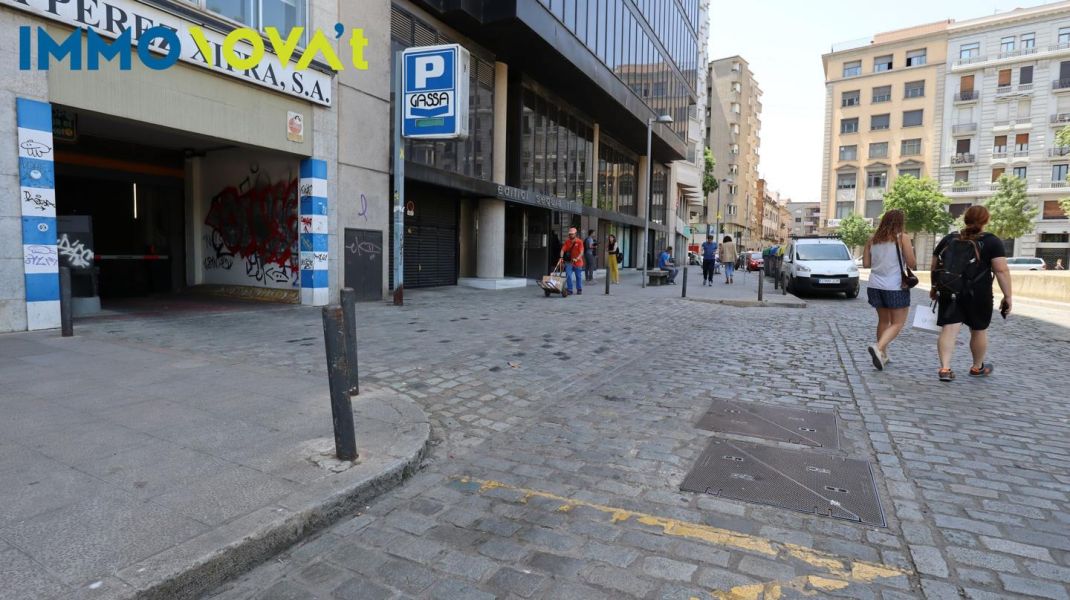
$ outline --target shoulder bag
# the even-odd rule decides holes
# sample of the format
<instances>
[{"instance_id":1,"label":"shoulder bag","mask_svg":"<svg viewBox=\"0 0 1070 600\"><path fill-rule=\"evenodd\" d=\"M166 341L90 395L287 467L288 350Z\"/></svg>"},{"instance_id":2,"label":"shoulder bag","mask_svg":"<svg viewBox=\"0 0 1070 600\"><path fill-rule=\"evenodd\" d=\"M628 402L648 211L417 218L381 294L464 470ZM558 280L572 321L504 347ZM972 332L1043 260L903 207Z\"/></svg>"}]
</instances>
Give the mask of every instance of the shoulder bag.
<instances>
[{"instance_id":1,"label":"shoulder bag","mask_svg":"<svg viewBox=\"0 0 1070 600\"><path fill-rule=\"evenodd\" d=\"M902 282L901 287L904 289L911 289L918 285L919 281L918 277L908 268L904 265L900 245L901 241L898 235L895 241L897 256L902 277Z\"/></svg>"}]
</instances>

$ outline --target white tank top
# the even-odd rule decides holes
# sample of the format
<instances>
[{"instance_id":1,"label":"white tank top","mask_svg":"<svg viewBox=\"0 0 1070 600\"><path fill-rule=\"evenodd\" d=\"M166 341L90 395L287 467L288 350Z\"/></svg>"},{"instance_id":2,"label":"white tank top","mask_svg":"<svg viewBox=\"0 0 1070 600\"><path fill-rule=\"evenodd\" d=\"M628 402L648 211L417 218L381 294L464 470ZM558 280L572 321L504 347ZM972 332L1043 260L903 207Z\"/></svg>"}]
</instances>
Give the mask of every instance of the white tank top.
<instances>
[{"instance_id":1,"label":"white tank top","mask_svg":"<svg viewBox=\"0 0 1070 600\"><path fill-rule=\"evenodd\" d=\"M885 242L872 245L870 249L871 261L871 272L868 287L883 290L902 290L902 273L900 269L895 242Z\"/></svg>"}]
</instances>

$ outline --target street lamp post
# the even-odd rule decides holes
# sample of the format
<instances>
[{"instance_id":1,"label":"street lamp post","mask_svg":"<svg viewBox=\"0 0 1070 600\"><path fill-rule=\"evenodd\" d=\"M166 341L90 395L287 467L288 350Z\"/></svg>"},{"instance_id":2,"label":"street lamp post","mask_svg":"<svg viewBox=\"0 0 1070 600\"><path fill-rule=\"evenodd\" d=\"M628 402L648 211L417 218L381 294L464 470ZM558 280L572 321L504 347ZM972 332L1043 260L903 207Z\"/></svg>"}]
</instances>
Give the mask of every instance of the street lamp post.
<instances>
[{"instance_id":1,"label":"street lamp post","mask_svg":"<svg viewBox=\"0 0 1070 600\"><path fill-rule=\"evenodd\" d=\"M715 217L715 239L719 239L721 232L721 185L718 185L717 190L717 211ZM731 184L733 180L726 178L722 178L719 183L727 183Z\"/></svg>"},{"instance_id":2,"label":"street lamp post","mask_svg":"<svg viewBox=\"0 0 1070 600\"><path fill-rule=\"evenodd\" d=\"M642 270L641 287L645 288L647 280L648 244L651 202L652 202L652 168L653 166L651 154L652 128L654 123L671 124L674 119L668 114L664 114L647 120L647 147L646 151L647 163L647 169L645 170L646 188L646 203L643 239L641 261L642 259Z\"/></svg>"}]
</instances>

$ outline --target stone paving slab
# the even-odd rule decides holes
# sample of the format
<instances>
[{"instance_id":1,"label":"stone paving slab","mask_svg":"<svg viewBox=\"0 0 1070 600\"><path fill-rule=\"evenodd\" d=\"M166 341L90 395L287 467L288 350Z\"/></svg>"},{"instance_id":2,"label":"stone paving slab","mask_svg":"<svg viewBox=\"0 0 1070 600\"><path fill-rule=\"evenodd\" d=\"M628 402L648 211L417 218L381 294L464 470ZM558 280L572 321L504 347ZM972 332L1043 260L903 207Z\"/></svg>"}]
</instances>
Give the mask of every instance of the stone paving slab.
<instances>
[{"instance_id":1,"label":"stone paving slab","mask_svg":"<svg viewBox=\"0 0 1070 600\"><path fill-rule=\"evenodd\" d=\"M360 460L346 468L323 457L334 449L326 377L227 358L226 365L197 349L163 349L150 340L126 341L109 334L95 337L89 327L74 338L60 338L57 332L0 335L0 352L7 367L0 392L0 538L0 599L101 598L192 598L284 548L395 485L416 468L426 451L431 428L423 409L404 393L370 384L353 403Z\"/></svg>"}]
</instances>

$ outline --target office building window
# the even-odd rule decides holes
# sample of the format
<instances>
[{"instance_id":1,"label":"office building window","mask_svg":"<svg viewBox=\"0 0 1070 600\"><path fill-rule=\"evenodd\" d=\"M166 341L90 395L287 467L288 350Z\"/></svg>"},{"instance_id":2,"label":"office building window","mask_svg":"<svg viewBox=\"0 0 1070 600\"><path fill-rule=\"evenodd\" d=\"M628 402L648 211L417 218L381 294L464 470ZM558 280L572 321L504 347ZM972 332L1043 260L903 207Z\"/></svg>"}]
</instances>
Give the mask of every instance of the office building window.
<instances>
[{"instance_id":1,"label":"office building window","mask_svg":"<svg viewBox=\"0 0 1070 600\"><path fill-rule=\"evenodd\" d=\"M919 110L903 111L903 127L908 127L921 126L923 123L923 109L917 109Z\"/></svg>"},{"instance_id":2,"label":"office building window","mask_svg":"<svg viewBox=\"0 0 1070 600\"><path fill-rule=\"evenodd\" d=\"M892 55L885 55L883 56L879 56L874 59L874 72L883 72L892 70L893 66L893 59Z\"/></svg>"},{"instance_id":3,"label":"office building window","mask_svg":"<svg viewBox=\"0 0 1070 600\"><path fill-rule=\"evenodd\" d=\"M1015 177L1023 180L1027 178L1027 167L1023 166L1019 167L1014 167L1012 170L1012 175Z\"/></svg>"},{"instance_id":4,"label":"office building window","mask_svg":"<svg viewBox=\"0 0 1070 600\"><path fill-rule=\"evenodd\" d=\"M666 170L659 165L655 165L651 181L651 200L650 221L659 224L664 224L666 216L666 195L668 178Z\"/></svg>"},{"instance_id":5,"label":"office building window","mask_svg":"<svg viewBox=\"0 0 1070 600\"><path fill-rule=\"evenodd\" d=\"M1011 84L1012 69L1003 69L997 72L997 88L1008 88Z\"/></svg>"},{"instance_id":6,"label":"office building window","mask_svg":"<svg viewBox=\"0 0 1070 600\"><path fill-rule=\"evenodd\" d=\"M1031 84L1033 81L1033 66L1022 66L1019 71L1019 84Z\"/></svg>"},{"instance_id":7,"label":"office building window","mask_svg":"<svg viewBox=\"0 0 1070 600\"><path fill-rule=\"evenodd\" d=\"M952 217L956 219L964 214L971 204L967 203L957 203L949 205L949 212Z\"/></svg>"},{"instance_id":8,"label":"office building window","mask_svg":"<svg viewBox=\"0 0 1070 600\"><path fill-rule=\"evenodd\" d=\"M1062 209L1058 201L1044 201L1042 215L1042 219L1047 220L1056 220L1067 219L1067 214Z\"/></svg>"},{"instance_id":9,"label":"office building window","mask_svg":"<svg viewBox=\"0 0 1070 600\"><path fill-rule=\"evenodd\" d=\"M841 96L841 107L856 106L860 104L860 91L858 90L843 92Z\"/></svg>"},{"instance_id":10,"label":"office building window","mask_svg":"<svg viewBox=\"0 0 1070 600\"><path fill-rule=\"evenodd\" d=\"M921 175L921 168L901 168L898 172L899 176L911 176L915 178L920 179Z\"/></svg>"},{"instance_id":11,"label":"office building window","mask_svg":"<svg viewBox=\"0 0 1070 600\"><path fill-rule=\"evenodd\" d=\"M1000 52L1005 53L1012 52L1015 48L1015 37L1013 36L1002 37L1000 44Z\"/></svg>"},{"instance_id":12,"label":"office building window","mask_svg":"<svg viewBox=\"0 0 1070 600\"><path fill-rule=\"evenodd\" d=\"M911 67L925 65L927 60L927 53L926 49L920 49L916 50L907 51L906 58L906 66Z\"/></svg>"},{"instance_id":13,"label":"office building window","mask_svg":"<svg viewBox=\"0 0 1070 600\"><path fill-rule=\"evenodd\" d=\"M865 204L865 212L864 217L872 219L877 219L883 212L883 199L877 199L875 200L867 200Z\"/></svg>"},{"instance_id":14,"label":"office building window","mask_svg":"<svg viewBox=\"0 0 1070 600\"><path fill-rule=\"evenodd\" d=\"M923 97L925 93L925 81L905 82L904 89L904 98L914 98Z\"/></svg>"},{"instance_id":15,"label":"office building window","mask_svg":"<svg viewBox=\"0 0 1070 600\"><path fill-rule=\"evenodd\" d=\"M1070 27L1061 27L1058 31L1058 36L1057 41L1059 46L1065 46L1070 45Z\"/></svg>"},{"instance_id":16,"label":"office building window","mask_svg":"<svg viewBox=\"0 0 1070 600\"><path fill-rule=\"evenodd\" d=\"M852 61L843 63L843 77L852 77L857 76L861 74L861 61Z\"/></svg>"},{"instance_id":17,"label":"office building window","mask_svg":"<svg viewBox=\"0 0 1070 600\"><path fill-rule=\"evenodd\" d=\"M872 103L876 103L887 102L891 100L891 86L881 86L872 88Z\"/></svg>"},{"instance_id":18,"label":"office building window","mask_svg":"<svg viewBox=\"0 0 1070 600\"><path fill-rule=\"evenodd\" d=\"M890 126L890 114L871 115L871 130L887 130Z\"/></svg>"},{"instance_id":19,"label":"office building window","mask_svg":"<svg viewBox=\"0 0 1070 600\"><path fill-rule=\"evenodd\" d=\"M921 154L921 141L920 137L915 139L910 139L902 140L901 145L901 150L900 154L903 156L912 156Z\"/></svg>"},{"instance_id":20,"label":"office building window","mask_svg":"<svg viewBox=\"0 0 1070 600\"><path fill-rule=\"evenodd\" d=\"M840 130L841 134L856 133L858 130L858 118L852 118L848 119L841 119L841 123Z\"/></svg>"},{"instance_id":21,"label":"office building window","mask_svg":"<svg viewBox=\"0 0 1070 600\"><path fill-rule=\"evenodd\" d=\"M879 143L871 143L869 147L869 151L868 158L886 158L888 155L888 142L881 142Z\"/></svg>"},{"instance_id":22,"label":"office building window","mask_svg":"<svg viewBox=\"0 0 1070 600\"><path fill-rule=\"evenodd\" d=\"M839 147L839 159L843 161L853 160L857 159L857 145L845 145Z\"/></svg>"},{"instance_id":23,"label":"office building window","mask_svg":"<svg viewBox=\"0 0 1070 600\"><path fill-rule=\"evenodd\" d=\"M969 179L969 171L965 170L954 171L954 182L957 184L968 183Z\"/></svg>"},{"instance_id":24,"label":"office building window","mask_svg":"<svg viewBox=\"0 0 1070 600\"><path fill-rule=\"evenodd\" d=\"M1069 164L1056 164L1052 166L1052 173L1051 182L1061 182L1065 183L1067 179Z\"/></svg>"},{"instance_id":25,"label":"office building window","mask_svg":"<svg viewBox=\"0 0 1070 600\"><path fill-rule=\"evenodd\" d=\"M993 168L991 175L991 182L997 182L999 178L1003 176L1005 172L1005 168L1000 167L998 168Z\"/></svg>"},{"instance_id":26,"label":"office building window","mask_svg":"<svg viewBox=\"0 0 1070 600\"><path fill-rule=\"evenodd\" d=\"M836 218L841 220L846 218L851 215L854 211L854 202L838 202L836 205Z\"/></svg>"},{"instance_id":27,"label":"office building window","mask_svg":"<svg viewBox=\"0 0 1070 600\"><path fill-rule=\"evenodd\" d=\"M1035 33L1028 33L1020 35L1020 46L1023 50L1030 49L1035 47Z\"/></svg>"},{"instance_id":28,"label":"office building window","mask_svg":"<svg viewBox=\"0 0 1070 600\"><path fill-rule=\"evenodd\" d=\"M887 177L887 171L871 171L867 173L867 188L878 188L882 189L886 187Z\"/></svg>"},{"instance_id":29,"label":"office building window","mask_svg":"<svg viewBox=\"0 0 1070 600\"><path fill-rule=\"evenodd\" d=\"M853 173L842 173L837 176L837 190L855 189L857 185L857 174Z\"/></svg>"},{"instance_id":30,"label":"office building window","mask_svg":"<svg viewBox=\"0 0 1070 600\"><path fill-rule=\"evenodd\" d=\"M287 32L296 27L306 27L308 16L308 0L186 0L202 9L215 13L235 22L263 31L266 27L275 27L280 33ZM306 32L300 39L300 45L307 43L308 36Z\"/></svg>"},{"instance_id":31,"label":"office building window","mask_svg":"<svg viewBox=\"0 0 1070 600\"><path fill-rule=\"evenodd\" d=\"M523 91L522 114L521 187L538 193L570 199L591 206L594 171L592 167L593 136L591 127L582 119L568 110L563 102L556 101L525 86ZM616 179L618 172L615 168L613 147L606 143L601 151L599 187L607 184L602 167L608 163L613 180L610 185L617 190Z\"/></svg>"},{"instance_id":32,"label":"office building window","mask_svg":"<svg viewBox=\"0 0 1070 600\"><path fill-rule=\"evenodd\" d=\"M1029 136L1028 132L1023 134L1017 134L1015 137L1015 153L1028 152L1029 148Z\"/></svg>"},{"instance_id":33,"label":"office building window","mask_svg":"<svg viewBox=\"0 0 1070 600\"><path fill-rule=\"evenodd\" d=\"M969 61L969 60L979 56L980 52L980 45L978 41L971 43L960 45L959 52L959 57L960 61Z\"/></svg>"}]
</instances>

